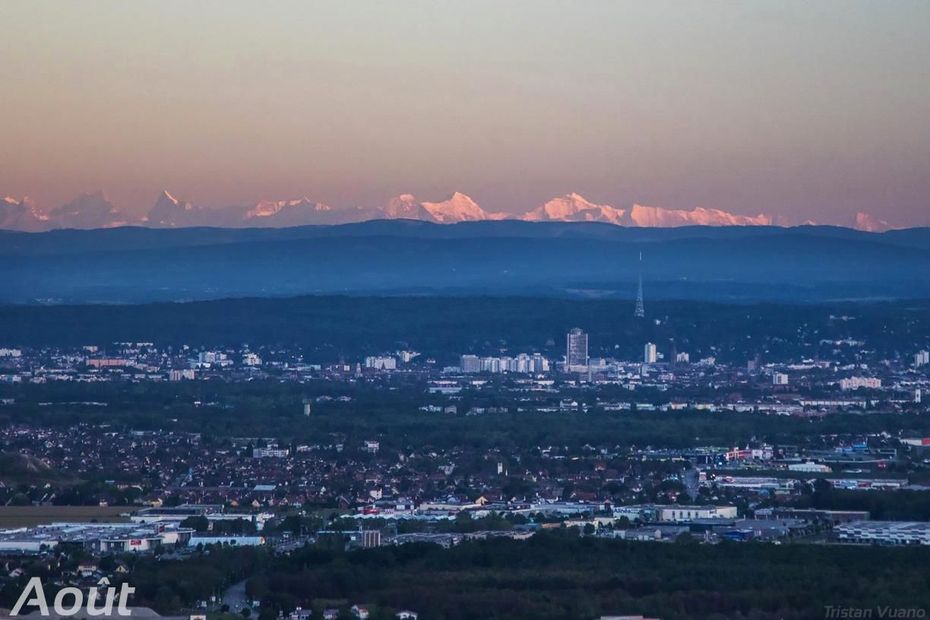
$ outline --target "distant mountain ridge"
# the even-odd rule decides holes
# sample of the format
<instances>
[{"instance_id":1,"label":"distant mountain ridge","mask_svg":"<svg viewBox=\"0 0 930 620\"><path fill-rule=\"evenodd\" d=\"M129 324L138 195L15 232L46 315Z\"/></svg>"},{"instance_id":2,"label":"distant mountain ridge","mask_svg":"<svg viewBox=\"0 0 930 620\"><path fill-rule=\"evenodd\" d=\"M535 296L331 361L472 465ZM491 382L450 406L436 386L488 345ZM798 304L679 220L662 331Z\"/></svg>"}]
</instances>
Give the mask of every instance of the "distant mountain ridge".
<instances>
[{"instance_id":1,"label":"distant mountain ridge","mask_svg":"<svg viewBox=\"0 0 930 620\"><path fill-rule=\"evenodd\" d=\"M110 228L129 225L163 228L211 227L232 228L262 227L279 228L309 225L333 225L383 219L408 219L441 224L481 221L514 220L536 222L600 222L618 226L666 228L688 226L761 226L784 225L782 221L768 214L742 215L718 209L700 207L684 210L634 204L628 209L606 204L595 204L576 192L557 197L520 215L487 211L466 194L456 192L443 201L421 201L411 194L400 194L379 207L334 208L306 197L281 200L262 200L252 205L211 208L178 199L166 190L161 193L145 216L134 219L111 203L102 192L83 194L65 205L45 211L29 198L18 200L7 196L0 204L0 229L28 232L73 228L80 229ZM871 232L880 232L894 228L888 222L866 213L858 213L848 227Z\"/></svg>"},{"instance_id":2,"label":"distant mountain ridge","mask_svg":"<svg viewBox=\"0 0 930 620\"><path fill-rule=\"evenodd\" d=\"M48 221L55 223L57 227L64 228L90 229L119 227L129 224L131 220L105 196L102 191L90 193L84 193L68 203L50 211Z\"/></svg>"},{"instance_id":3,"label":"distant mountain ridge","mask_svg":"<svg viewBox=\"0 0 930 620\"><path fill-rule=\"evenodd\" d=\"M48 215L40 211L35 203L28 197L18 200L11 197L4 197L0 203L0 229L33 232L49 228L48 223Z\"/></svg>"},{"instance_id":4,"label":"distant mountain ridge","mask_svg":"<svg viewBox=\"0 0 930 620\"><path fill-rule=\"evenodd\" d=\"M649 308L649 299L689 299L757 301L776 300L802 301L930 298L930 227L871 233L829 226L692 226L653 228L586 222L467 221L446 225L411 219L381 220L330 226L207 228L124 227L88 230L56 230L42 233L0 232L0 303L124 303L243 297L275 297L312 294L435 295L477 294L622 298L632 300L641 269Z\"/></svg>"},{"instance_id":5,"label":"distant mountain ridge","mask_svg":"<svg viewBox=\"0 0 930 620\"><path fill-rule=\"evenodd\" d=\"M860 212L856 214L855 229L868 232L885 232L896 228L886 221L868 213Z\"/></svg>"}]
</instances>

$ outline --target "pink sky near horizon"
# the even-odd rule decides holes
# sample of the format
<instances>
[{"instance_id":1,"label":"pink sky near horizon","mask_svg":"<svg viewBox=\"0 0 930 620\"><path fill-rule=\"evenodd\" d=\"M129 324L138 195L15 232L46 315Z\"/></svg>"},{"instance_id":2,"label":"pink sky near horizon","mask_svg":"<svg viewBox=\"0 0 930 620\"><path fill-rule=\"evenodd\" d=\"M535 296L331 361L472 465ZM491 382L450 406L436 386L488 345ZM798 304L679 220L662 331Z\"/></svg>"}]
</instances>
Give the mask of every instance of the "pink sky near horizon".
<instances>
[{"instance_id":1,"label":"pink sky near horizon","mask_svg":"<svg viewBox=\"0 0 930 620\"><path fill-rule=\"evenodd\" d=\"M795 221L845 222L862 210L902 226L930 224L930 3L907 0L891 3L850 1L713 3L511 0L373 2L103 1L92 4L26 0L0 2L0 85L0 195L29 195L52 208L81 192L103 188L116 204L137 216L152 206L161 188L194 202L217 206L305 196L339 207L379 205L403 191L431 201L462 190L489 211L524 212L554 196L577 191L593 202L627 206L635 202L670 208L714 207L742 214L770 213Z\"/></svg>"}]
</instances>

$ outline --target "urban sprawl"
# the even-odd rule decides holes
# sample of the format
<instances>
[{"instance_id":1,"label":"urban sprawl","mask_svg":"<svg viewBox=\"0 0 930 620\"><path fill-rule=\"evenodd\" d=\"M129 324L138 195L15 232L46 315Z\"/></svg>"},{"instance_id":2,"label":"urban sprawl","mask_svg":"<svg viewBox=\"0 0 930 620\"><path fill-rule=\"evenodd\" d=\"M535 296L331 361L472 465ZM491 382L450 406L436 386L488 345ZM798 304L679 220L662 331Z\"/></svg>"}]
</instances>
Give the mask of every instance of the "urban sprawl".
<instances>
[{"instance_id":1,"label":"urban sprawl","mask_svg":"<svg viewBox=\"0 0 930 620\"><path fill-rule=\"evenodd\" d=\"M891 359L875 359L862 341L822 342L834 355L778 362L750 358L737 365L646 342L638 361L589 357L588 333L574 328L566 334L562 359L532 351L490 355L466 353L452 366L411 350L372 353L363 359L323 363L304 360L300 351L269 347L166 347L151 343L123 343L67 349L0 348L0 413L28 407L40 414L34 423L20 419L0 429L0 446L5 455L17 455L14 465L34 471L39 481L2 484L0 518L14 519L0 533L8 580L20 578L28 561L78 547L87 559L70 570L87 584L131 570L126 562L104 560L148 553L184 560L213 546L260 547L284 554L318 540L335 540L348 549L424 543L453 547L466 540L504 537L521 541L548 529L575 529L580 536L672 543L686 538L700 543L741 542L844 544L930 545L930 522L891 518L862 509L825 508L816 501L833 493L907 496L930 490L922 474L930 465L930 438L877 432L821 433L793 443L751 437L739 445L709 445L697 437L686 448L643 445L610 436L582 446L550 445L505 446L450 440L445 446L402 444L384 433L327 432L307 440L271 427L259 434L226 436L178 428L131 428L78 416L70 424L43 424L43 410L107 411L108 400L69 400L71 392L48 389L57 386L249 385L276 382L302 390L290 418L310 420L352 407L359 390L377 394L407 394L417 417L479 420L514 414L545 416L711 414L730 417L747 414L816 419L838 414L890 415L927 413L921 396L930 386L930 354L920 347ZM191 398L184 406L222 416L228 404ZM68 507L97 507L102 512L70 520ZM199 605L212 611L230 603L222 592ZM358 603L348 610L354 617L368 617ZM298 609L290 614L296 620L311 617ZM347 610L326 609L331 618Z\"/></svg>"}]
</instances>

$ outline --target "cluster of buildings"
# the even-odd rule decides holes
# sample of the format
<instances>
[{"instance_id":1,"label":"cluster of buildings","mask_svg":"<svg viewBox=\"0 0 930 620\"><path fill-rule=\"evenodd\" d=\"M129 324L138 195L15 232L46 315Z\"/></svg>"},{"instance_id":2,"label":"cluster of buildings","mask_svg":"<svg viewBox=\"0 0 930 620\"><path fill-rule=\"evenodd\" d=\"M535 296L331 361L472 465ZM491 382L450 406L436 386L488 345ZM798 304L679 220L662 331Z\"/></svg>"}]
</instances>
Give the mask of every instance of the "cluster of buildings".
<instances>
[{"instance_id":1,"label":"cluster of buildings","mask_svg":"<svg viewBox=\"0 0 930 620\"><path fill-rule=\"evenodd\" d=\"M261 535L224 535L211 533L217 522L241 521L250 522L259 532L271 515L252 511L235 513L226 512L221 505L181 505L172 508L157 507L141 508L128 506L118 522L99 523L94 521L60 522L4 529L0 529L0 554L36 554L50 552L60 546L76 546L93 555L146 553L161 549L175 550L196 548L209 545L256 546L265 544L265 537ZM203 518L208 526L204 532L185 525L195 518Z\"/></svg>"},{"instance_id":2,"label":"cluster of buildings","mask_svg":"<svg viewBox=\"0 0 930 620\"><path fill-rule=\"evenodd\" d=\"M551 351L497 355L461 354L456 366L443 366L416 351L404 350L365 356L360 362L307 363L300 352L283 348L242 346L222 348L160 347L150 342L122 342L103 348L90 345L71 350L55 348L39 349L0 347L0 384L115 381L136 382L184 381L219 379L233 382L269 378L286 381L389 382L396 376L430 382L430 390L450 394L466 389L481 389L483 376L500 375L505 383L495 382L494 389L560 392L560 401L577 400L577 394L566 400L565 393L576 388L587 391L620 385L629 395L614 401L579 399L579 409L668 411L684 409L713 411L758 412L788 415L819 415L842 411L923 411L922 394L930 388L930 367L927 350L883 360L869 353L864 342L851 340L821 341L818 345L829 350L814 359L764 362L756 357L739 364L721 362L714 351L693 361L690 352L677 350L672 342L664 352L656 342L644 342L642 360L627 360L590 356L589 335L578 327L566 332L563 359L554 362ZM542 411L565 409L548 403L539 405ZM0 405L9 403L9 398L1 398Z\"/></svg>"},{"instance_id":3,"label":"cluster of buildings","mask_svg":"<svg viewBox=\"0 0 930 620\"><path fill-rule=\"evenodd\" d=\"M205 443L198 433L124 430L84 423L57 429L25 424L0 428L0 449L74 477L105 480L81 502L156 506L168 500L186 505L220 505L250 514L273 513L314 505L347 511L359 519L411 520L438 524L465 513L474 518L505 512L540 526L573 522L606 535L646 540L673 539L684 531L705 540L801 538L811 532L804 517L748 519L732 512L734 505L792 504L817 480L840 490L906 492L922 488L903 474L889 473L903 463L920 464L928 457L930 439L886 436L816 437L804 445L695 446L677 450L622 445L608 437L596 445L577 447L535 445L506 450L459 445L421 449L375 433L351 436L332 433L299 442L272 437L225 437ZM348 405L352 399L333 384L360 384L409 396L411 411L429 415L561 414L696 411L809 416L840 412L925 412L920 396L930 385L926 350L881 361L859 354L865 343L844 340L825 344L836 354L795 361L724 363L711 354L692 362L690 353L645 342L641 361L590 356L588 334L577 327L566 333L563 361L541 352L494 356L460 355L457 366L443 367L411 350L371 355L356 363L308 364L298 352L275 347L174 348L139 342L67 350L0 347L0 383L188 381L219 378L232 382L265 378L301 382L313 379L319 391L293 406L295 416ZM57 541L86 540L89 548L143 550L159 545L214 544L216 539L180 526L183 520L149 511L145 520L111 526L71 525L1 533L0 548L41 548ZM921 523L907 527L857 519L869 525L836 529L836 540L895 542L922 530ZM66 489L46 481L26 489L0 486L0 502L55 503ZM16 407L19 391L10 388L0 399L0 407ZM264 538L259 528L236 543L259 545ZM625 517L636 527L604 527ZM221 404L194 403L222 415ZM410 537L439 535L428 531L401 535ZM105 403L81 403L83 407L106 407ZM34 408L56 405L39 401Z\"/></svg>"},{"instance_id":4,"label":"cluster of buildings","mask_svg":"<svg viewBox=\"0 0 930 620\"><path fill-rule=\"evenodd\" d=\"M679 495L759 498L798 496L802 485L823 478L835 488L862 491L878 490L907 492L924 488L901 474L909 466L920 467L930 454L930 438L873 435L810 437L804 446L756 442L741 446L697 446L681 449L633 447L606 436L598 444L581 447L530 445L504 451L494 446L479 448L451 440L448 446L417 449L392 436L326 434L311 442L284 442L274 437L234 437L205 443L198 433L162 430L132 431L88 424L51 428L18 424L0 428L0 451L20 455L24 467L57 472L80 479L100 479L107 483L84 496L71 498L85 504L161 503L169 498L184 504L217 504L262 510L309 504L337 507L380 510L381 501L398 503L398 498L416 498L416 505L436 508L435 504L467 487L473 496L460 498L463 505L480 496L491 502L510 501L516 494L505 485L519 479L522 499L548 504L563 499L585 502L633 503L668 499L677 504ZM46 504L58 501L63 490L39 477L26 492L21 487L0 485L0 502ZM660 490L669 483L682 488L673 495Z\"/></svg>"},{"instance_id":5,"label":"cluster of buildings","mask_svg":"<svg viewBox=\"0 0 930 620\"><path fill-rule=\"evenodd\" d=\"M459 369L463 374L490 373L545 374L550 371L550 361L539 353L529 354L521 353L515 356L481 357L474 355L461 355Z\"/></svg>"},{"instance_id":6,"label":"cluster of buildings","mask_svg":"<svg viewBox=\"0 0 930 620\"><path fill-rule=\"evenodd\" d=\"M89 552L99 554L148 552L164 545L185 545L190 541L193 530L179 527L177 523L149 524L125 523L97 523L64 522L45 525L0 530L0 554L33 554L49 551L60 545L77 545Z\"/></svg>"}]
</instances>

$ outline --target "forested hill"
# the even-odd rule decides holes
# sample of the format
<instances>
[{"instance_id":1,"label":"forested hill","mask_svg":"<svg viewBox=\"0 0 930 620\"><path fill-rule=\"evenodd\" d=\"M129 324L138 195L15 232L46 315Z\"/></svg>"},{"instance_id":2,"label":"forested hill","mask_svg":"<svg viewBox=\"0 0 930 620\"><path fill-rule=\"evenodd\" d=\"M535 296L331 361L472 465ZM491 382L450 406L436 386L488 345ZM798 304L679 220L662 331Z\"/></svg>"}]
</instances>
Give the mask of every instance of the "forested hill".
<instances>
[{"instance_id":1,"label":"forested hill","mask_svg":"<svg viewBox=\"0 0 930 620\"><path fill-rule=\"evenodd\" d=\"M334 293L355 294L473 294L607 297L629 299L634 295L638 273L641 269L650 299L774 300L813 301L845 299L930 298L930 229L910 229L877 234L832 227L695 227L664 229L629 228L593 223L478 222L444 226L408 221L374 221L357 224L276 229L141 229L62 230L45 233L0 233L0 303L122 303Z\"/></svg>"}]
</instances>

